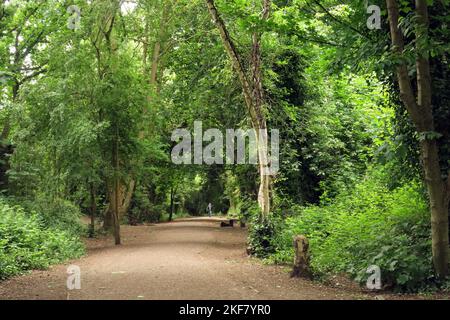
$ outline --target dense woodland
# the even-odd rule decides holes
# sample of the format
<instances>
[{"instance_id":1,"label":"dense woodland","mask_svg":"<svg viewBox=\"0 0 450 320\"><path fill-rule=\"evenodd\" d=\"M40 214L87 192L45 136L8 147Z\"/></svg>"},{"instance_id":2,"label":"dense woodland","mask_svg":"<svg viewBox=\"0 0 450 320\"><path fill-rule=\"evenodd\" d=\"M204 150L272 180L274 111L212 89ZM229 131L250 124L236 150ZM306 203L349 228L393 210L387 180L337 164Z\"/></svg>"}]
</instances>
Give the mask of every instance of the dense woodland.
<instances>
[{"instance_id":1,"label":"dense woodland","mask_svg":"<svg viewBox=\"0 0 450 320\"><path fill-rule=\"evenodd\" d=\"M312 271L316 280L343 273L364 285L369 265L380 266L385 289L408 291L447 288L449 234L450 166L450 1L446 0L345 0L73 0L1 0L0 5L0 122L1 128L0 279L79 256L85 252L81 237L111 233L120 245L120 225L167 221L189 215L204 215L210 202L215 215L226 215L245 220L249 224L248 249L255 256L273 263L292 263L293 257L292 236L305 234L310 243ZM280 130L280 169L275 176L262 175L260 165L176 165L171 159L173 129L186 128L192 132L195 121L202 121L203 128ZM88 229L80 221L82 214L93 219Z\"/></svg>"}]
</instances>

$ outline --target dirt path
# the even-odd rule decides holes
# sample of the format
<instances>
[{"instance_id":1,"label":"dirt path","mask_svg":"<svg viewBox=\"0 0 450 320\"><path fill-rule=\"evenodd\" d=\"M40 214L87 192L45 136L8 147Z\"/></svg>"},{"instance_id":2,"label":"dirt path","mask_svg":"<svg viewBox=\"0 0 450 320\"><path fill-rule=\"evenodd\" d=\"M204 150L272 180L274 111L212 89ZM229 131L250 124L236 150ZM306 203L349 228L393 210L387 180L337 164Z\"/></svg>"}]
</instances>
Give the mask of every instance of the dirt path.
<instances>
[{"instance_id":1,"label":"dirt path","mask_svg":"<svg viewBox=\"0 0 450 320\"><path fill-rule=\"evenodd\" d=\"M246 231L238 228L220 228L217 221L185 221L138 227L122 226L123 245L115 247L110 239L88 240L88 254L81 259L63 265L55 266L46 271L37 271L0 283L0 299L247 299L374 299L375 295L367 295L358 290L346 290L328 287L317 283L298 279L291 279L286 269L282 267L263 265L257 260L249 258L244 254ZM66 286L66 269L69 264L78 265L81 269L81 290L67 291Z\"/></svg>"}]
</instances>

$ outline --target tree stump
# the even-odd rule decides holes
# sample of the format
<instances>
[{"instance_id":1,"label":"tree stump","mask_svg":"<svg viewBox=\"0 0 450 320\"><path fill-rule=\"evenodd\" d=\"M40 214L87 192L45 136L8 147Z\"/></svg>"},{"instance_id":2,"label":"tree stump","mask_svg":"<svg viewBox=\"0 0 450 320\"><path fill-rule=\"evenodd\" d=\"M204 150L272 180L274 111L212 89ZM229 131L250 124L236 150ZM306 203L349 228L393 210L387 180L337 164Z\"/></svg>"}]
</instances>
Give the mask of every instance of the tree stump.
<instances>
[{"instance_id":1,"label":"tree stump","mask_svg":"<svg viewBox=\"0 0 450 320\"><path fill-rule=\"evenodd\" d=\"M309 266L309 243L306 237L301 235L295 236L293 242L295 254L294 265L293 270L290 277L298 277L311 278L312 275Z\"/></svg>"}]
</instances>

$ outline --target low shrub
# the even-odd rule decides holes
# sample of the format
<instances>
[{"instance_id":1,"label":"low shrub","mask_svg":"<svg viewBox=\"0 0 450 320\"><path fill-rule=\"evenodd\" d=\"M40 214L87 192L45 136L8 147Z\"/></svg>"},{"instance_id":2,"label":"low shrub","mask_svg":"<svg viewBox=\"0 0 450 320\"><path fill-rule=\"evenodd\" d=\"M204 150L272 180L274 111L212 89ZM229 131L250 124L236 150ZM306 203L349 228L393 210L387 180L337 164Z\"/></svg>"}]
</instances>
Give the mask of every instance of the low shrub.
<instances>
[{"instance_id":1,"label":"low shrub","mask_svg":"<svg viewBox=\"0 0 450 320\"><path fill-rule=\"evenodd\" d=\"M84 252L84 247L78 237L71 232L61 230L57 228L47 227L45 223L45 219L36 213L26 213L22 207L18 206L11 206L0 200L0 279L4 279L30 269L44 269L52 264L62 262L68 259L81 256Z\"/></svg>"},{"instance_id":2,"label":"low shrub","mask_svg":"<svg viewBox=\"0 0 450 320\"><path fill-rule=\"evenodd\" d=\"M76 235L85 234L87 230L85 226L83 226L80 219L82 214L81 213L79 207L67 200L41 195L32 200L26 199L13 199L13 202L20 205L27 212L36 212L42 220L45 226L66 231Z\"/></svg>"},{"instance_id":3,"label":"low shrub","mask_svg":"<svg viewBox=\"0 0 450 320\"><path fill-rule=\"evenodd\" d=\"M159 222L163 217L166 212L165 204L153 204L150 200L147 193L142 187L138 187L134 193L133 198L131 204L131 208L127 216L128 222L129 224L134 225L146 222L154 223L155 222Z\"/></svg>"},{"instance_id":4,"label":"low shrub","mask_svg":"<svg viewBox=\"0 0 450 320\"><path fill-rule=\"evenodd\" d=\"M276 262L291 262L293 258L292 239L294 235L301 234L309 238L311 253L311 268L316 275L321 276L345 272L364 285L369 275L365 272L370 265L380 266L383 285L401 291L414 291L434 282L431 255L431 241L429 215L421 184L413 182L390 191L386 185L386 173L381 170L372 170L367 177L350 190L344 191L329 205L299 208L295 215L286 219L273 240L275 251L270 258Z\"/></svg>"},{"instance_id":5,"label":"low shrub","mask_svg":"<svg viewBox=\"0 0 450 320\"><path fill-rule=\"evenodd\" d=\"M273 241L274 237L277 232L280 225L278 219L273 216L271 216L263 220L262 218L255 214L251 219L249 226L248 243L247 242L249 253L257 257L263 258L267 257L275 252L275 247Z\"/></svg>"}]
</instances>

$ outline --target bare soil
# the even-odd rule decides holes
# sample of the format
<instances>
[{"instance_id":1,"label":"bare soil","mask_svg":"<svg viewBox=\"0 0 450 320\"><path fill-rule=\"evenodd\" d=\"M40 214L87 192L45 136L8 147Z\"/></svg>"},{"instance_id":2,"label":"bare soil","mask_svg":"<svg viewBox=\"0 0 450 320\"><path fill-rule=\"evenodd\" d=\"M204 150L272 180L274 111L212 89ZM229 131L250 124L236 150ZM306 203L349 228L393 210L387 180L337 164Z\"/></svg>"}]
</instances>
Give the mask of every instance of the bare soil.
<instances>
[{"instance_id":1,"label":"bare soil","mask_svg":"<svg viewBox=\"0 0 450 320\"><path fill-rule=\"evenodd\" d=\"M122 246L114 246L111 238L87 239L88 254L82 258L52 267L48 270L31 272L0 283L0 299L126 299L199 299L203 300L228 299L250 300L257 299L311 299L315 300L328 299L403 299L448 298L444 296L404 296L382 293L375 294L366 292L350 284L334 282L332 286L302 279L290 278L288 267L261 264L260 260L248 257L245 253L246 230L238 227L230 228L221 228L218 219L184 219L181 221L143 226L122 226ZM81 271L81 289L69 291L66 286L67 268L71 264L79 265Z\"/></svg>"}]
</instances>

